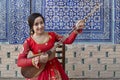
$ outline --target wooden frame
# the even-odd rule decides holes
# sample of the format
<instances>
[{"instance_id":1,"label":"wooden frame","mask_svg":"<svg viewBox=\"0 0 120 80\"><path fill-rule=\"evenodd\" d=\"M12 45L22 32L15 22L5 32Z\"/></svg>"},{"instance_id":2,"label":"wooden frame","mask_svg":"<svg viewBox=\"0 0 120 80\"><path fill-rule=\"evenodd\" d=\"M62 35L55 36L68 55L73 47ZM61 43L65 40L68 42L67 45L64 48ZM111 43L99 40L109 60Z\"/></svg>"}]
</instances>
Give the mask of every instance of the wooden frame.
<instances>
[{"instance_id":1,"label":"wooden frame","mask_svg":"<svg viewBox=\"0 0 120 80\"><path fill-rule=\"evenodd\" d=\"M65 45L63 44L58 44L56 50L56 56L63 66L63 67L65 71ZM58 55L59 55L59 56L58 57Z\"/></svg>"}]
</instances>

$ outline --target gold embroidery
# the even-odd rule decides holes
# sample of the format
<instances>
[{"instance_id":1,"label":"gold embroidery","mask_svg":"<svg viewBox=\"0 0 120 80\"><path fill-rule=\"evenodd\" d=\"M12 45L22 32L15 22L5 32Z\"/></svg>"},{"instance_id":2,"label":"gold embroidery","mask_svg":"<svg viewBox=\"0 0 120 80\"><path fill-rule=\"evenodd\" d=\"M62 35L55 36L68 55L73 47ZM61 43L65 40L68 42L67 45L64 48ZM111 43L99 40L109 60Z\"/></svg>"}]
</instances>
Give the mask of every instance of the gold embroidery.
<instances>
[{"instance_id":1,"label":"gold embroidery","mask_svg":"<svg viewBox=\"0 0 120 80\"><path fill-rule=\"evenodd\" d=\"M54 80L52 79L57 80L62 80L61 76L58 70L54 69L54 71L55 75L50 77L52 78L49 80Z\"/></svg>"}]
</instances>

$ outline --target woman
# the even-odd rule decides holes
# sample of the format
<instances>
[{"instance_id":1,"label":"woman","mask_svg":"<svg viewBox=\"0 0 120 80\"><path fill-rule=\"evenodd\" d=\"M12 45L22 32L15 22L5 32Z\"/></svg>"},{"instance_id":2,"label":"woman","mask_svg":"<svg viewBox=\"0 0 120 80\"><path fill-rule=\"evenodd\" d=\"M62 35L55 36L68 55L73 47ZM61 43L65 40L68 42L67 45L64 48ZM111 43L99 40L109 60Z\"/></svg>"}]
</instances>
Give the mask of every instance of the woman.
<instances>
[{"instance_id":1,"label":"woman","mask_svg":"<svg viewBox=\"0 0 120 80\"><path fill-rule=\"evenodd\" d=\"M77 35L77 34L82 32L82 28L84 28L84 20L78 21L75 27L75 30L72 32L70 34L67 38L63 39L63 36L56 34L58 33L52 32L45 32L44 29L44 23L45 23L44 19L42 15L38 13L33 13L28 17L28 21L30 28L31 33L30 37L27 38L23 44L23 51L19 54L18 59L17 65L20 67L32 66L32 65L37 68L40 68L42 64L46 64L42 72L36 77L29 79L25 79L28 80L69 80L68 76L65 73L65 72L62 67L60 63L55 56L55 53L52 53L48 55L47 52L52 49L54 52L54 46L55 42L59 42L58 41L63 43L64 44L72 44L75 39ZM29 53L29 51L33 51L32 52L34 56L38 54L42 54L39 56L37 56L33 58L27 58L27 56Z\"/></svg>"}]
</instances>

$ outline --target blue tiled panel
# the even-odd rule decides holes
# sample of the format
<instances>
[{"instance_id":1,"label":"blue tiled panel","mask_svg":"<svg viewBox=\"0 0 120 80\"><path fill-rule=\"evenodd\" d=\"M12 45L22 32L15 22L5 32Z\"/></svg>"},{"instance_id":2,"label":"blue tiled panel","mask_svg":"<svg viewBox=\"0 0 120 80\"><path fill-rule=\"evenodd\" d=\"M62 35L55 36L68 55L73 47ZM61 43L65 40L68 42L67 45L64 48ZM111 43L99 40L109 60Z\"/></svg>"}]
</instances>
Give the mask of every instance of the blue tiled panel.
<instances>
[{"instance_id":1,"label":"blue tiled panel","mask_svg":"<svg viewBox=\"0 0 120 80\"><path fill-rule=\"evenodd\" d=\"M23 42L25 39L29 34L29 28L27 22L27 18L30 13L30 0L7 0L7 5L6 5L8 8L8 14L7 12L8 20L8 37L9 35L8 40L9 38L9 43L15 44L18 43L16 44L20 43L24 43Z\"/></svg>"},{"instance_id":2,"label":"blue tiled panel","mask_svg":"<svg viewBox=\"0 0 120 80\"><path fill-rule=\"evenodd\" d=\"M1 0L0 3L0 42L8 42L14 44L18 43L16 44L23 43L24 39L29 36L29 28L27 22L27 18L30 13L30 1L32 1L31 4L32 2L31 8L32 12L38 12L42 13L46 20L46 31L55 31L60 34L67 34L72 28L72 27L78 19L83 19L93 8L96 3L101 3L103 4L99 10L90 17L86 23L86 27L83 31L83 33L77 36L76 42L95 42L112 43L116 43L114 44L120 43L120 0Z\"/></svg>"},{"instance_id":3,"label":"blue tiled panel","mask_svg":"<svg viewBox=\"0 0 120 80\"><path fill-rule=\"evenodd\" d=\"M115 36L114 38L115 42L116 43L120 44L120 0L115 0L114 4L115 2L115 9L114 7L115 13L115 20L114 18L115 24L115 28L114 32Z\"/></svg>"},{"instance_id":4,"label":"blue tiled panel","mask_svg":"<svg viewBox=\"0 0 120 80\"><path fill-rule=\"evenodd\" d=\"M76 42L108 42L112 43L113 42L112 27L113 29L112 22L112 12L111 10L112 6L111 4L112 0L82 0L84 1L76 0L43 0L45 1L41 1L40 4L42 3L41 10L39 11L40 7L41 6L35 5L33 9L36 9L32 12L40 12L43 14L46 20L46 30L49 31L55 31L60 34L66 34L71 30L73 25L74 25L77 20L82 19L92 10L96 3L101 3L103 4L99 10L94 14L90 17L86 23L86 27L83 32L83 34L78 36L76 40ZM38 4L38 1L40 0L35 0L32 2Z\"/></svg>"},{"instance_id":5,"label":"blue tiled panel","mask_svg":"<svg viewBox=\"0 0 120 80\"><path fill-rule=\"evenodd\" d=\"M6 17L7 10L6 3L7 5L6 0L1 0L0 3L0 41L2 42L6 42L8 37L7 34L7 15Z\"/></svg>"},{"instance_id":6,"label":"blue tiled panel","mask_svg":"<svg viewBox=\"0 0 120 80\"><path fill-rule=\"evenodd\" d=\"M31 5L32 11L33 12L38 12L42 13L44 9L43 4L44 6L44 0L31 0L32 6Z\"/></svg>"},{"instance_id":7,"label":"blue tiled panel","mask_svg":"<svg viewBox=\"0 0 120 80\"><path fill-rule=\"evenodd\" d=\"M1 0L0 3L0 42L4 42L15 43L22 43L26 37L27 35L28 37L28 32L29 32L26 20L26 18L30 13L30 1L28 0Z\"/></svg>"}]
</instances>

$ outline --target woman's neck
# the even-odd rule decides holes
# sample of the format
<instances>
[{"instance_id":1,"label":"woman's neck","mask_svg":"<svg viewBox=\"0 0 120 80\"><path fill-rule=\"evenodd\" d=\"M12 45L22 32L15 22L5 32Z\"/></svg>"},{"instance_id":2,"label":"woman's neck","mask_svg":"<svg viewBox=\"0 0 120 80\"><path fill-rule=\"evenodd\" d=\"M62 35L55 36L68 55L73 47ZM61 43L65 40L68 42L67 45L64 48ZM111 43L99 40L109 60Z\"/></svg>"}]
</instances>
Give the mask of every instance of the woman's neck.
<instances>
[{"instance_id":1,"label":"woman's neck","mask_svg":"<svg viewBox=\"0 0 120 80\"><path fill-rule=\"evenodd\" d=\"M32 39L33 37L33 41L34 39L37 44L42 44L46 42L48 42L49 38L49 36L47 32L42 33L44 34L33 34Z\"/></svg>"},{"instance_id":2,"label":"woman's neck","mask_svg":"<svg viewBox=\"0 0 120 80\"><path fill-rule=\"evenodd\" d=\"M34 33L33 36L40 37L44 36L45 34L46 36L46 32L45 32L38 34Z\"/></svg>"}]
</instances>

